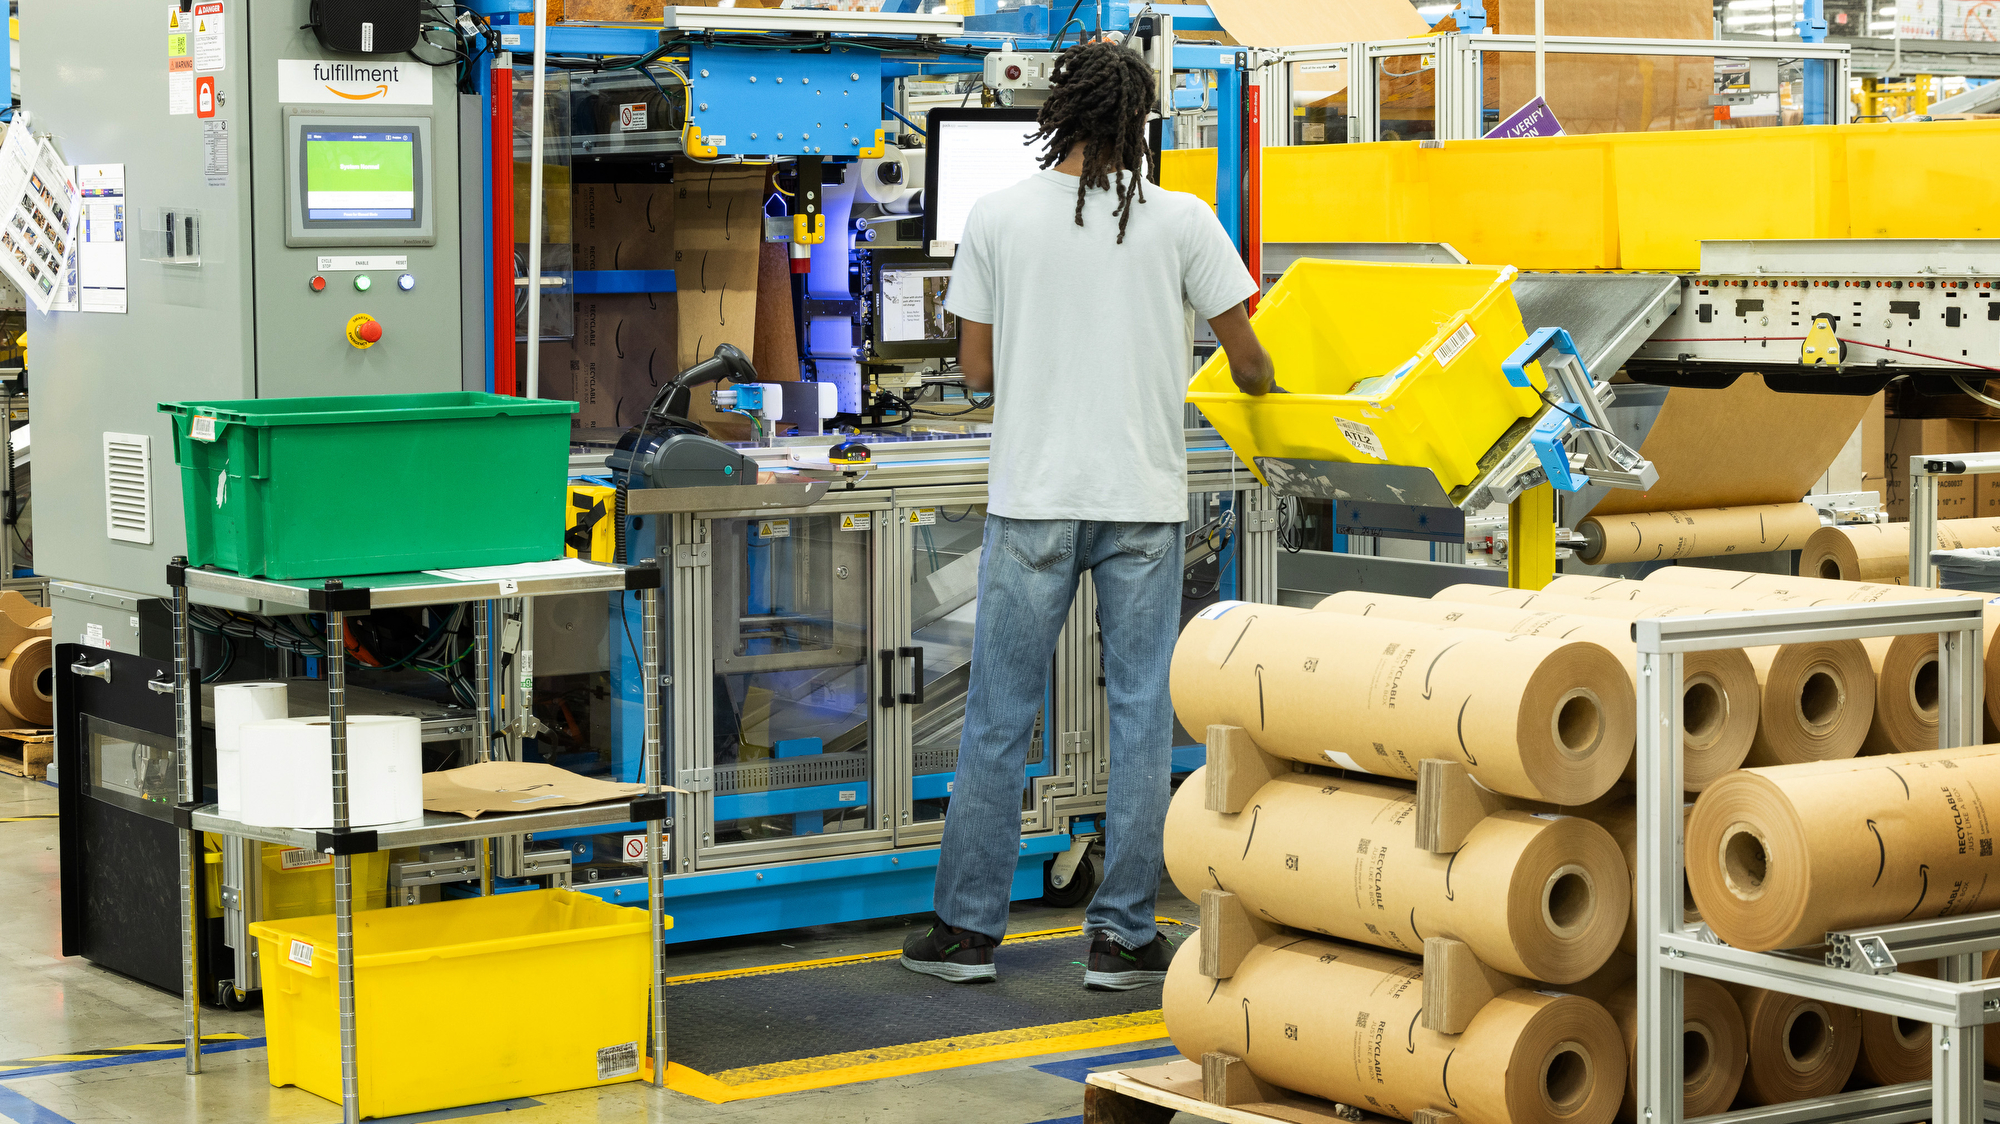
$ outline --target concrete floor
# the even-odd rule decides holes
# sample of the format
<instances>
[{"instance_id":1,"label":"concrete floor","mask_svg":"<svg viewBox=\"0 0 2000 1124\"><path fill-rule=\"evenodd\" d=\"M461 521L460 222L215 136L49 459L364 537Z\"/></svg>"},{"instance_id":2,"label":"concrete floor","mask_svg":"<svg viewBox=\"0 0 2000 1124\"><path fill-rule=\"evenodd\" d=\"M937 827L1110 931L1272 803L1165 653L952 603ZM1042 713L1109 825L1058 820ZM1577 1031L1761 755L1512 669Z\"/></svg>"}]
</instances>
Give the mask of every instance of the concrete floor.
<instances>
[{"instance_id":1,"label":"concrete floor","mask_svg":"<svg viewBox=\"0 0 2000 1124\"><path fill-rule=\"evenodd\" d=\"M927 1120L1030 1124L1080 1120L1084 1072L1095 1066L1149 1064L1144 1057L1168 1047L1161 1039L1078 1053L1052 1054L718 1105L636 1084L552 1095L468 1115L422 1114L405 1120L504 1118L510 1124L671 1120L679 1124L755 1118L762 1124L859 1124ZM56 789L0 774L0 1061L91 1048L176 1040L183 1030L179 1000L144 985L60 955L56 825L54 819L5 822L3 817L55 813ZM19 1124L184 1121L194 1124L336 1124L338 1106L295 1088L271 1088L261 1047L208 1054L202 1077L187 1077L178 1058L14 1079L0 1075L0 1119ZM668 971L684 975L896 948L925 918L893 918L708 943L674 952ZM1015 907L1013 932L1080 924L1082 910L1055 910L1035 904ZM260 1014L204 1010L202 1030L263 1036ZM1193 922L1196 907L1166 886L1161 894L1160 913Z\"/></svg>"}]
</instances>

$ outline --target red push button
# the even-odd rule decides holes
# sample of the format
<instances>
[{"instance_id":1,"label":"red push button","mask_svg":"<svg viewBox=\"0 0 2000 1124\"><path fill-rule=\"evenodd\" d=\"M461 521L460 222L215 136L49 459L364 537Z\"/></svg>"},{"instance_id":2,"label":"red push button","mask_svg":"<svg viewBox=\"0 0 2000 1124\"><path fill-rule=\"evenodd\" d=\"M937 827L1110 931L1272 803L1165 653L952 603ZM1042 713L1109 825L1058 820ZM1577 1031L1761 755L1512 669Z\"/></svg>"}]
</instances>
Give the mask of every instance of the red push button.
<instances>
[{"instance_id":1,"label":"red push button","mask_svg":"<svg viewBox=\"0 0 2000 1124\"><path fill-rule=\"evenodd\" d=\"M327 281L325 277L320 275L314 275L309 282L310 290L316 293L324 292L327 287Z\"/></svg>"},{"instance_id":2,"label":"red push button","mask_svg":"<svg viewBox=\"0 0 2000 1124\"><path fill-rule=\"evenodd\" d=\"M353 347L365 349L373 346L382 339L383 331L381 323L367 314L355 314L346 324L346 339Z\"/></svg>"}]
</instances>

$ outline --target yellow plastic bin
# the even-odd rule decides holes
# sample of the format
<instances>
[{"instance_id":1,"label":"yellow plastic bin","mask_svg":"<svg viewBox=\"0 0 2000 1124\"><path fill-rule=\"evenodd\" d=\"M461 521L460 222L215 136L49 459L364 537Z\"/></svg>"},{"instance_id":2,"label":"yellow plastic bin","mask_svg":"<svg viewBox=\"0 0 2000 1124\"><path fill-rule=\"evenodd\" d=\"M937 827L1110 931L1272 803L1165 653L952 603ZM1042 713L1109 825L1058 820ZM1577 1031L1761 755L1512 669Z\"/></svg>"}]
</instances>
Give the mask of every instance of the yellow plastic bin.
<instances>
[{"instance_id":1,"label":"yellow plastic bin","mask_svg":"<svg viewBox=\"0 0 2000 1124\"><path fill-rule=\"evenodd\" d=\"M263 914L268 919L282 919L328 913L333 909L332 856L266 842L261 845L261 860L264 870ZM355 911L384 908L388 901L388 873L393 859L389 851L352 856L352 876ZM204 862L209 867L204 878L208 917L222 917L223 837L204 832Z\"/></svg>"},{"instance_id":2,"label":"yellow plastic bin","mask_svg":"<svg viewBox=\"0 0 2000 1124\"><path fill-rule=\"evenodd\" d=\"M648 913L556 888L357 913L354 918L356 1022L360 1115L390 1116L637 1080L646 1052L649 970ZM338 1103L341 1097L335 918L328 915L251 924L261 952L270 1083L274 1086L294 1085Z\"/></svg>"},{"instance_id":3,"label":"yellow plastic bin","mask_svg":"<svg viewBox=\"0 0 2000 1124\"><path fill-rule=\"evenodd\" d=\"M1536 365L1526 369L1536 389L1513 388L1501 372L1501 364L1527 337L1511 289L1513 267L1374 263L1302 259L1292 264L1261 303L1251 322L1274 361L1278 382L1290 393L1251 397L1236 390L1221 350L1196 373L1186 397L1262 480L1258 457L1429 467L1447 491L1474 480L1480 459L1516 420L1535 412L1544 378Z\"/></svg>"}]
</instances>

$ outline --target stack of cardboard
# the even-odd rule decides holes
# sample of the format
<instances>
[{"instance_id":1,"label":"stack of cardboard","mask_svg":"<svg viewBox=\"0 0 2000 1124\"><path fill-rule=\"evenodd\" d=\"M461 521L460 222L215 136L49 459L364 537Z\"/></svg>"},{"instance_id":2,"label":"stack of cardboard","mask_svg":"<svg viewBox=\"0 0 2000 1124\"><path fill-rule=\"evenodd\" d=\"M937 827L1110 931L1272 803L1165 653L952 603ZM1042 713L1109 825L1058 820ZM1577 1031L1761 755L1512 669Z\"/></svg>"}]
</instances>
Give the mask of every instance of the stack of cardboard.
<instances>
[{"instance_id":1,"label":"stack of cardboard","mask_svg":"<svg viewBox=\"0 0 2000 1124\"><path fill-rule=\"evenodd\" d=\"M1910 456L2000 451L2000 416L1964 417L1890 415L1882 421L1883 443L1884 505L1893 521L1909 518L1907 467ZM2000 515L2000 475L1940 477L1938 481L1938 519L1955 519ZM1950 407L1950 400L1926 398L1914 403L1915 395L1904 394L1892 399L1892 405L1908 409ZM1968 398L1963 401L1985 407Z\"/></svg>"},{"instance_id":2,"label":"stack of cardboard","mask_svg":"<svg viewBox=\"0 0 2000 1124\"><path fill-rule=\"evenodd\" d=\"M1549 53L1545 61L1545 99L1568 134L1697 129L1712 125L1713 60L1662 56L1595 56ZM1686 39L1713 39L1714 7L1706 0L1649 0L1637 4L1611 0L1543 0L1544 30L1546 35ZM1504 118L1535 96L1534 57L1530 54L1487 55L1489 97L1497 96L1498 110ZM1486 5L1491 32L1524 36L1535 33L1535 0L1493 0Z\"/></svg>"}]
</instances>

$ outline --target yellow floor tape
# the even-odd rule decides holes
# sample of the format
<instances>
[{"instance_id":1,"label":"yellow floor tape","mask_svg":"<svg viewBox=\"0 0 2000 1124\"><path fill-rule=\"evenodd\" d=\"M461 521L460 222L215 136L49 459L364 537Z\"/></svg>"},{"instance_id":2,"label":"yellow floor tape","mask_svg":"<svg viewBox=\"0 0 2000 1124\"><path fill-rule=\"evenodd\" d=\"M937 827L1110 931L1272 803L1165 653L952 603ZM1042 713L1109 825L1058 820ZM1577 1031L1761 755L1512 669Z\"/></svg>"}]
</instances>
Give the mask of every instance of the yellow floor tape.
<instances>
[{"instance_id":1,"label":"yellow floor tape","mask_svg":"<svg viewBox=\"0 0 2000 1124\"><path fill-rule=\"evenodd\" d=\"M981 1033L780 1062L703 1074L670 1061L667 1074L667 1088L716 1104L1016 1058L1105 1047L1155 1039L1164 1035L1164 1022L1159 1009L1121 1015ZM898 950L673 977L666 981L669 987L719 979L790 972L899 958ZM1078 935L1080 926L1008 935L1006 943L1015 944ZM1178 919L1159 917L1159 925L1186 925Z\"/></svg>"}]
</instances>

